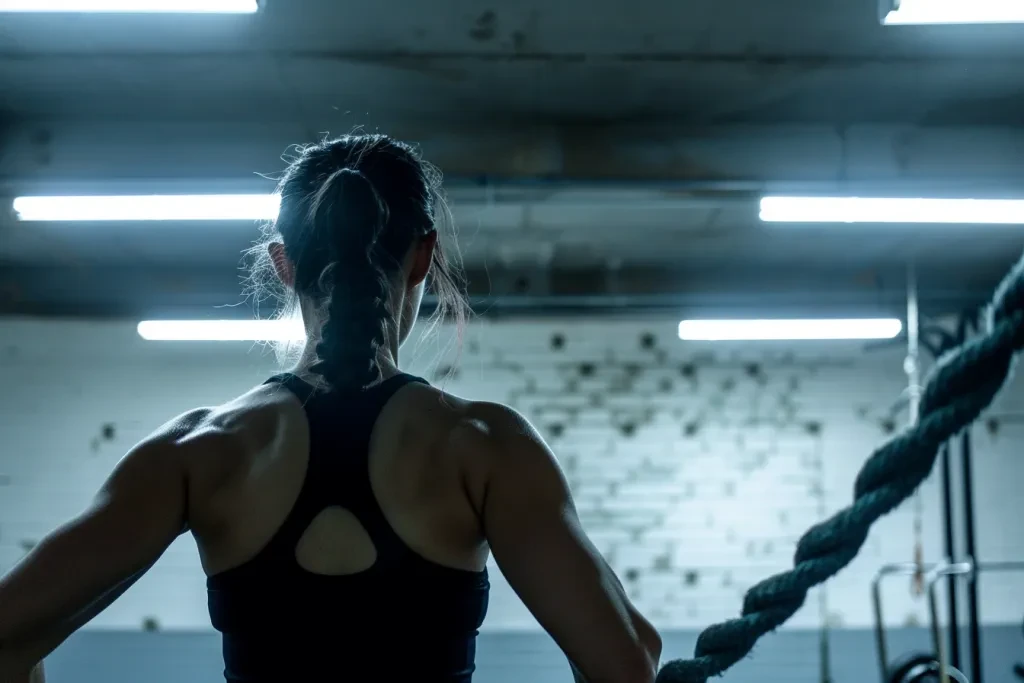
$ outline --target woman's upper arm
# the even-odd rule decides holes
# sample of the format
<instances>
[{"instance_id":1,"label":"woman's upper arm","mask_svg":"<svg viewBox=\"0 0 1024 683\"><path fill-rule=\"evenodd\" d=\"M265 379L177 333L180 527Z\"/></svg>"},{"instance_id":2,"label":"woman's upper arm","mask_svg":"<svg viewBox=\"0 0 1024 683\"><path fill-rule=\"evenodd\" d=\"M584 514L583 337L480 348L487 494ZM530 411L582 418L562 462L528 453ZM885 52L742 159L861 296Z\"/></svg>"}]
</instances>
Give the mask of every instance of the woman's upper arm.
<instances>
[{"instance_id":1,"label":"woman's upper arm","mask_svg":"<svg viewBox=\"0 0 1024 683\"><path fill-rule=\"evenodd\" d=\"M138 445L123 458L103 486L88 509L46 536L25 558L0 580L0 646L15 647L66 622L126 581L131 581L156 561L173 540L187 528L187 499L186 454L197 446L174 439L155 437Z\"/></svg>"},{"instance_id":2,"label":"woman's upper arm","mask_svg":"<svg viewBox=\"0 0 1024 683\"><path fill-rule=\"evenodd\" d=\"M507 408L495 406L484 410L490 414L479 421L488 434L488 473L483 508L483 523L488 542L504 576L534 615L590 683L614 683L653 680L660 648L656 633L630 603L617 578L583 532L565 480L551 452L526 421Z\"/></svg>"}]
</instances>

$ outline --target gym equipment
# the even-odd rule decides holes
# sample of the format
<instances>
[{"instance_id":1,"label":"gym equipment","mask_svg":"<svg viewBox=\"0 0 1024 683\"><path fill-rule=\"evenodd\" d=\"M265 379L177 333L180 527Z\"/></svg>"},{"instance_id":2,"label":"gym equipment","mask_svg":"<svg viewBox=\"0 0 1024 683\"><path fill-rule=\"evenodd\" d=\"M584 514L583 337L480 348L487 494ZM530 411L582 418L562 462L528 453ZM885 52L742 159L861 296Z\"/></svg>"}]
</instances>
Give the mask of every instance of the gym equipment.
<instances>
[{"instance_id":1,"label":"gym equipment","mask_svg":"<svg viewBox=\"0 0 1024 683\"><path fill-rule=\"evenodd\" d=\"M940 671L940 665L932 654L917 653L905 656L896 662L892 668L892 673L886 683L937 683L941 680ZM947 678L954 683L968 683L966 677L958 670L949 667L947 671Z\"/></svg>"},{"instance_id":2,"label":"gym equipment","mask_svg":"<svg viewBox=\"0 0 1024 683\"><path fill-rule=\"evenodd\" d=\"M893 676L888 683L939 683L944 679L941 675L941 666L932 655L917 654L908 656L898 669L894 670ZM946 671L946 680L955 683L969 683L966 677L959 670L949 667Z\"/></svg>"},{"instance_id":3,"label":"gym equipment","mask_svg":"<svg viewBox=\"0 0 1024 683\"><path fill-rule=\"evenodd\" d=\"M892 664L889 663L888 644L884 625L881 588L884 581L888 578L896 576L914 576L920 568L917 563L908 562L886 565L880 568L875 574L871 586L875 638L880 674L880 680L884 683L892 681L900 681L905 675L909 660L904 656ZM925 572L932 572L936 565L925 565ZM921 655L930 659L933 655Z\"/></svg>"},{"instance_id":4,"label":"gym equipment","mask_svg":"<svg viewBox=\"0 0 1024 683\"><path fill-rule=\"evenodd\" d=\"M798 542L793 569L766 579L747 591L741 617L705 629L698 637L694 659L669 661L658 673L657 683L706 683L708 679L721 674L748 655L760 637L780 627L801 608L809 590L837 574L854 559L865 542L873 523L908 499L931 472L942 444L974 422L995 398L1009 377L1015 356L1024 346L1024 258L1020 259L997 289L991 306L989 332L941 359L933 368L922 393L919 424L895 436L868 458L857 477L853 503L826 521L812 527ZM940 678L949 678L946 670L939 670Z\"/></svg>"},{"instance_id":5,"label":"gym equipment","mask_svg":"<svg viewBox=\"0 0 1024 683\"><path fill-rule=\"evenodd\" d=\"M924 587L929 599L929 612L930 630L935 654L917 654L905 655L892 664L888 663L888 650L882 608L881 585L886 578L897 576L914 576L922 568L915 562L884 565L876 574L872 582L872 601L874 616L874 626L882 683L932 683L930 681L967 683L966 677L957 668L947 664L942 628L938 618L938 606L935 588L939 581L946 577L970 577L974 570L972 563L956 563L942 562L925 566L925 582Z\"/></svg>"},{"instance_id":6,"label":"gym equipment","mask_svg":"<svg viewBox=\"0 0 1024 683\"><path fill-rule=\"evenodd\" d=\"M1018 572L1024 572L1024 561L1002 561L1000 562L991 562L979 563L976 568L975 575L987 573ZM1024 665L1019 664L1014 667L1014 671L1020 678L1024 679ZM976 656L980 660L980 648Z\"/></svg>"},{"instance_id":7,"label":"gym equipment","mask_svg":"<svg viewBox=\"0 0 1024 683\"><path fill-rule=\"evenodd\" d=\"M928 601L930 633L935 654L913 654L902 657L892 664L888 664L888 650L882 611L881 584L888 577L913 575L920 569L916 563L900 563L883 566L876 574L872 583L872 600L874 615L874 626L882 683L929 683L933 680L942 683L967 683L968 679L956 666L949 663L945 635L939 620L937 590L938 583L945 578L974 581L978 573L1015 572L1024 571L1024 562L1013 561L976 564L970 561L954 563L945 561L925 566L926 578L925 589Z\"/></svg>"},{"instance_id":8,"label":"gym equipment","mask_svg":"<svg viewBox=\"0 0 1024 683\"><path fill-rule=\"evenodd\" d=\"M951 677L952 672L960 673L958 669L949 665L947 660L948 656L938 614L938 604L935 587L940 579L947 576L955 580L959 576L972 582L977 568L972 561L956 563L944 563L936 568L928 577L926 584L926 589L928 600L930 624L935 648L938 655L935 670L941 683L948 683ZM956 624L951 624L951 631L956 628ZM967 678L960 674L965 683Z\"/></svg>"},{"instance_id":9,"label":"gym equipment","mask_svg":"<svg viewBox=\"0 0 1024 683\"><path fill-rule=\"evenodd\" d=\"M1018 571L1024 569L1024 564L1012 562L978 563L976 556L972 474L972 445L970 427L964 429L959 438L963 511L965 560L975 566L975 570L966 575L967 583L969 639L967 643L971 677L975 683L981 683L983 675L980 664L981 644L977 597L978 576L985 571ZM979 313L967 312L960 316L954 333L937 326L926 325L921 329L920 344L936 360L967 343L971 335L979 332ZM958 557L955 540L951 458L954 454L952 444L946 443L940 451L940 472L944 554L947 559ZM908 278L908 356L906 367L910 383L910 410L912 424L914 415L914 390L918 339L911 322L916 320L916 289L912 266ZM961 669L960 628L950 628L948 634L949 649L939 649L936 635L936 652L948 653L951 670ZM959 581L948 581L948 624L959 624L958 607ZM887 655L876 614L876 635L884 681ZM916 576L923 572L915 545ZM933 624L938 623L933 606L931 618ZM934 596L928 597L934 604Z\"/></svg>"},{"instance_id":10,"label":"gym equipment","mask_svg":"<svg viewBox=\"0 0 1024 683\"><path fill-rule=\"evenodd\" d=\"M934 655L926 653L914 653L898 658L889 668L889 675L883 681L883 683L909 683L910 675L911 671L917 673L923 667L929 667L933 663L935 659Z\"/></svg>"}]
</instances>

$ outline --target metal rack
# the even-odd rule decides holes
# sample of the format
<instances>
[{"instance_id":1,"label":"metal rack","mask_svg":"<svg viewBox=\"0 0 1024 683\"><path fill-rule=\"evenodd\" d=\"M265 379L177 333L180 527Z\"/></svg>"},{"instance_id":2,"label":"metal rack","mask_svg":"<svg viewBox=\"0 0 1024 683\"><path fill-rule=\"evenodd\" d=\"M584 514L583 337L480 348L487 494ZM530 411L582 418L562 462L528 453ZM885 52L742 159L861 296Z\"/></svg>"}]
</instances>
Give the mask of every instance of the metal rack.
<instances>
[{"instance_id":1,"label":"metal rack","mask_svg":"<svg viewBox=\"0 0 1024 683\"><path fill-rule=\"evenodd\" d=\"M979 577L985 573L1024 571L1024 561L980 562L977 557L973 486L973 451L970 429L965 429L958 439L943 446L940 456L944 560L921 567L916 563L900 563L883 566L872 581L872 595L875 617L875 634L882 682L888 683L892 674L882 612L881 583L889 577L914 575L921 571L925 572L931 636L942 683L952 680L949 667L962 671L960 621L958 611L961 581L965 583L967 603L967 676L972 683L983 683L984 674L981 663L982 648L978 596ZM911 330L911 357L915 362L918 343L936 359L963 344L978 330L979 312L968 312L960 315L955 334L936 327L925 327L919 336ZM961 473L960 486L962 499L963 551L957 549L953 492L953 443L958 443ZM947 614L948 629L943 629L939 615L937 585L944 579L948 579ZM909 307L912 317L916 317L916 288L912 283Z\"/></svg>"}]
</instances>

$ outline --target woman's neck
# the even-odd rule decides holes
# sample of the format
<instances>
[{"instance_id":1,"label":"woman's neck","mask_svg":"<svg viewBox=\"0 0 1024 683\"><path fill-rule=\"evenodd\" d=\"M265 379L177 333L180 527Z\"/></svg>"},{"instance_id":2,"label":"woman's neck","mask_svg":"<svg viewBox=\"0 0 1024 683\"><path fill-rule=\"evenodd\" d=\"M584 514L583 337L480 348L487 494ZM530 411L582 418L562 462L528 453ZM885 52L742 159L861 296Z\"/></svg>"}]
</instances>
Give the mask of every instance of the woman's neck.
<instances>
[{"instance_id":1,"label":"woman's neck","mask_svg":"<svg viewBox=\"0 0 1024 683\"><path fill-rule=\"evenodd\" d=\"M298 361L289 372L304 379L318 376L309 369L319 360L316 353L317 339L308 340ZM397 348L393 349L387 347L379 349L376 359L381 372L381 379L387 379L401 372L399 368Z\"/></svg>"},{"instance_id":2,"label":"woman's neck","mask_svg":"<svg viewBox=\"0 0 1024 683\"><path fill-rule=\"evenodd\" d=\"M316 351L320 336L321 324L316 310L309 306L302 305L302 316L304 321L310 321L305 325L307 338L303 351L298 362L291 372L301 377L310 376L316 376L309 370L318 359ZM387 318L385 325L385 343L378 351L376 359L381 372L382 379L386 379L400 372L398 362L401 333L398 321L394 318ZM397 309L401 311L401 300Z\"/></svg>"}]
</instances>

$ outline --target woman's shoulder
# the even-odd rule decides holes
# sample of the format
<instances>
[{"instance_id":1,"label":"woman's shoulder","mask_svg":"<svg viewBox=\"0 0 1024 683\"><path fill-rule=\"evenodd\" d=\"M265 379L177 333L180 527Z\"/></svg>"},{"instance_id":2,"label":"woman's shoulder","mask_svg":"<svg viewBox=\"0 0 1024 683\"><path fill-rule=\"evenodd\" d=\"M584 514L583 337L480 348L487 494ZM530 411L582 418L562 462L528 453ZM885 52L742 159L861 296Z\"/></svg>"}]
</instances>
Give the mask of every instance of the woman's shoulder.
<instances>
[{"instance_id":1,"label":"woman's shoulder","mask_svg":"<svg viewBox=\"0 0 1024 683\"><path fill-rule=\"evenodd\" d=\"M445 430L448 436L447 445L458 451L470 451L479 455L484 452L499 448L508 441L524 434L536 434L528 419L512 407L498 402L474 400L461 397L433 387L421 385L417 402L420 410L432 423Z\"/></svg>"},{"instance_id":2,"label":"woman's shoulder","mask_svg":"<svg viewBox=\"0 0 1024 683\"><path fill-rule=\"evenodd\" d=\"M280 438L282 432L296 429L296 424L304 419L302 406L295 396L275 385L268 384L256 387L219 405L194 408L174 417L154 431L145 441L177 446L189 469L207 470L213 464L217 469L243 463Z\"/></svg>"},{"instance_id":3,"label":"woman's shoulder","mask_svg":"<svg viewBox=\"0 0 1024 683\"><path fill-rule=\"evenodd\" d=\"M440 387L422 381L411 384L411 389L407 394L407 401L403 402L401 410L412 409L418 413L430 416L452 426L471 426L482 427L488 424L502 425L525 421L525 418L512 408L504 404L467 398L448 391Z\"/></svg>"},{"instance_id":4,"label":"woman's shoulder","mask_svg":"<svg viewBox=\"0 0 1024 683\"><path fill-rule=\"evenodd\" d=\"M297 445L309 437L302 406L293 395L274 385L261 385L218 405L196 408L180 414L157 429L147 440L154 443L162 442L178 461L187 482L190 504L190 518L194 524L203 518L207 505L225 491L230 490L275 457L279 445L285 441Z\"/></svg>"}]
</instances>

